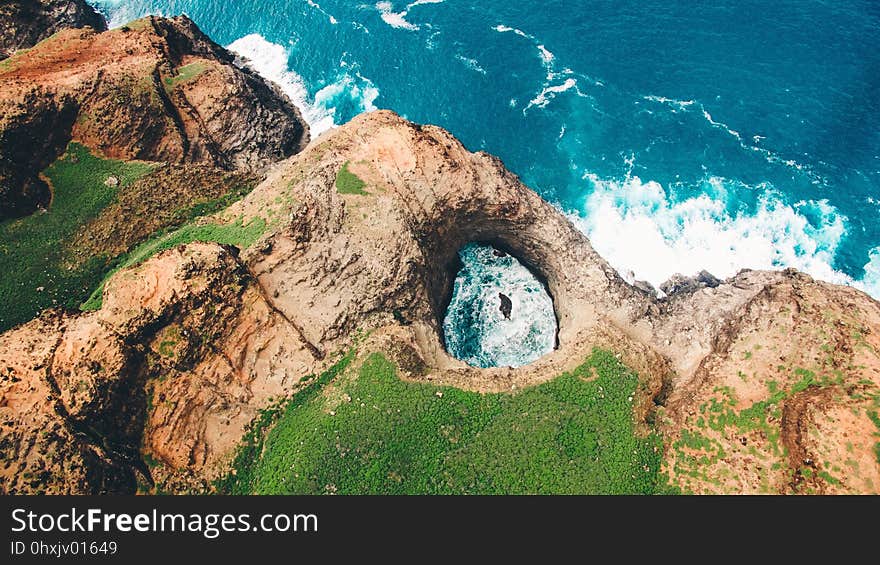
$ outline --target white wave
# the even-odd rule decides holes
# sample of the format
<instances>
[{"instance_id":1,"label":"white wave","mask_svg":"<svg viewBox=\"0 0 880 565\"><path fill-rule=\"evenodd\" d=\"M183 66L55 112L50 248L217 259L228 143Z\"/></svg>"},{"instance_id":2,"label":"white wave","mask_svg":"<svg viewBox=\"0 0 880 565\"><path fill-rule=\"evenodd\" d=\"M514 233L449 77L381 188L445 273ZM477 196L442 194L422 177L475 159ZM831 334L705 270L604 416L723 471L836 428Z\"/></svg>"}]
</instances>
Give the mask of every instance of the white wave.
<instances>
[{"instance_id":1,"label":"white wave","mask_svg":"<svg viewBox=\"0 0 880 565\"><path fill-rule=\"evenodd\" d=\"M408 13L406 9L399 12L394 12L394 8L392 2L388 1L382 1L375 4L375 8L379 11L381 19L387 24L394 28L415 31L420 30L419 26L408 22L405 18Z\"/></svg>"},{"instance_id":2,"label":"white wave","mask_svg":"<svg viewBox=\"0 0 880 565\"><path fill-rule=\"evenodd\" d=\"M306 0L307 4L321 13L326 16L331 24L336 25L339 23L337 19L320 6L318 3L313 0Z\"/></svg>"},{"instance_id":3,"label":"white wave","mask_svg":"<svg viewBox=\"0 0 880 565\"><path fill-rule=\"evenodd\" d=\"M126 2L126 0L99 0L90 2L97 10L105 16L108 25L111 29L120 27L126 24L140 16L135 7Z\"/></svg>"},{"instance_id":4,"label":"white wave","mask_svg":"<svg viewBox=\"0 0 880 565\"><path fill-rule=\"evenodd\" d=\"M417 0L407 5L407 10L411 10L414 7L423 5L444 3L446 0Z\"/></svg>"},{"instance_id":5,"label":"white wave","mask_svg":"<svg viewBox=\"0 0 880 565\"><path fill-rule=\"evenodd\" d=\"M370 112L378 109L374 102L379 95L379 91L370 80L356 72L355 77L346 74L336 81L318 91L315 95L315 104L323 108L329 108L329 113L335 117L335 103L341 96L347 96L356 101L360 112Z\"/></svg>"},{"instance_id":6,"label":"white wave","mask_svg":"<svg viewBox=\"0 0 880 565\"><path fill-rule=\"evenodd\" d=\"M473 365L484 367L493 366L522 366L553 350L556 336L556 320L552 301L543 286L531 272L514 258L508 255L499 257L490 245L469 244L459 252L464 267L455 280L453 294L443 324L447 348L451 353ZM511 300L510 319L506 318L500 310L500 292Z\"/></svg>"},{"instance_id":7,"label":"white wave","mask_svg":"<svg viewBox=\"0 0 880 565\"><path fill-rule=\"evenodd\" d=\"M742 133L725 123L714 119L704 105L693 100L680 100L668 98L661 96L650 95L641 97L642 99L666 105L675 113L688 110L693 107L699 110L704 120L712 127L726 133L735 139L743 149L761 154L767 162L782 165L804 173L811 179L814 184L825 184L825 180L808 166L802 164L792 159L785 159L772 151L757 145L767 137L759 135L752 136L752 143L747 143Z\"/></svg>"},{"instance_id":8,"label":"white wave","mask_svg":"<svg viewBox=\"0 0 880 565\"><path fill-rule=\"evenodd\" d=\"M455 57L467 67L472 70L481 74L486 75L487 71L482 67L476 59L466 57L460 54Z\"/></svg>"},{"instance_id":9,"label":"white wave","mask_svg":"<svg viewBox=\"0 0 880 565\"><path fill-rule=\"evenodd\" d=\"M586 95L579 90L577 86L578 84L576 79L569 77L563 83L555 85L545 86L537 96L531 100L523 111L524 115L531 107L543 108L559 94L569 90L574 89L578 96L585 97Z\"/></svg>"},{"instance_id":10,"label":"white wave","mask_svg":"<svg viewBox=\"0 0 880 565\"><path fill-rule=\"evenodd\" d=\"M542 43L532 35L520 29L511 27L503 24L499 24L491 28L499 33L513 33L531 41L535 48L539 59L546 72L545 78L541 86L541 90L529 103L523 110L524 115L532 107L543 108L560 93L573 89L582 98L588 96L578 88L578 78L585 79L597 86L605 86L602 82L583 75L577 74L570 68L566 67L559 71L556 66L556 56ZM551 83L564 79L561 83L555 84ZM512 108L516 104L511 104Z\"/></svg>"},{"instance_id":11,"label":"white wave","mask_svg":"<svg viewBox=\"0 0 880 565\"><path fill-rule=\"evenodd\" d=\"M347 96L355 103L360 111L371 111L377 109L374 103L379 93L372 82L357 73L353 76L347 72L339 76L337 80L318 91L312 100L301 76L288 68L289 52L284 46L270 42L259 34L250 34L235 41L227 47L242 58L258 73L265 78L277 84L299 109L305 121L309 124L312 139L336 125L336 106L342 96Z\"/></svg>"},{"instance_id":12,"label":"white wave","mask_svg":"<svg viewBox=\"0 0 880 565\"><path fill-rule=\"evenodd\" d=\"M645 280L657 288L674 274L693 275L704 269L721 278L731 277L743 268L762 269L796 268L824 281L855 286L875 296L880 296L880 248L873 250L864 280L856 281L832 267L835 253L847 230L847 219L825 200L799 202L793 205L785 204L773 190L765 186L751 188L765 191L754 211L731 211L726 203L728 195L735 201L734 191L749 188L718 178L710 178L704 194L680 201L672 201L659 183L632 176L622 181L608 180L589 174L584 176L593 186L593 192L586 198L582 213L568 213L569 217L590 239L597 251L628 280Z\"/></svg>"},{"instance_id":13,"label":"white wave","mask_svg":"<svg viewBox=\"0 0 880 565\"><path fill-rule=\"evenodd\" d=\"M551 52L542 44L538 44L537 46L541 59L545 65L551 65L555 59L555 55Z\"/></svg>"},{"instance_id":14,"label":"white wave","mask_svg":"<svg viewBox=\"0 0 880 565\"><path fill-rule=\"evenodd\" d=\"M659 103L667 105L671 107L674 113L681 110L684 110L695 104L694 100L683 100L672 99L660 96L649 95L641 97L645 100Z\"/></svg>"},{"instance_id":15,"label":"white wave","mask_svg":"<svg viewBox=\"0 0 880 565\"><path fill-rule=\"evenodd\" d=\"M863 279L855 285L857 286L875 298L880 299L880 246L872 249L869 253L869 261L864 267L865 273Z\"/></svg>"},{"instance_id":16,"label":"white wave","mask_svg":"<svg viewBox=\"0 0 880 565\"><path fill-rule=\"evenodd\" d=\"M502 24L500 24L493 27L492 29L500 33L512 32L520 36L525 38L534 39L534 37L519 29L510 27Z\"/></svg>"}]
</instances>

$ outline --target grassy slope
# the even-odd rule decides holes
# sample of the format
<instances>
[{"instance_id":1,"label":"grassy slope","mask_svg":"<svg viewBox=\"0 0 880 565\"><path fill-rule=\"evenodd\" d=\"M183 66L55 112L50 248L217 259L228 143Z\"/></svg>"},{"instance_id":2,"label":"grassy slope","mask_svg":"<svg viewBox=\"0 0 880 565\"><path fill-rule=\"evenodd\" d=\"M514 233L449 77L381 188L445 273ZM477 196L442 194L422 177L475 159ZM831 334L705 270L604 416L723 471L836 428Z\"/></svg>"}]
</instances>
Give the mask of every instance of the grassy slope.
<instances>
[{"instance_id":1,"label":"grassy slope","mask_svg":"<svg viewBox=\"0 0 880 565\"><path fill-rule=\"evenodd\" d=\"M91 154L87 148L72 142L66 153L43 172L52 184L54 196L49 211L0 223L0 272L5 273L0 280L0 332L29 320L48 307L61 306L73 309L82 305L94 309L100 306L104 281L120 268L137 264L157 253L183 243L195 241L212 241L246 247L254 242L264 231L266 222L259 218L244 224L242 220L226 225L197 223L200 217L224 209L247 194L253 186L234 186L225 195L212 199L199 198L174 213L168 221L173 225L184 225L173 231L160 233L121 256L95 255L84 261L74 259L69 246L80 229L96 217L116 199L118 193L154 169L153 164L102 159ZM116 176L120 183L113 188L104 184L109 176Z\"/></svg>"},{"instance_id":2,"label":"grassy slope","mask_svg":"<svg viewBox=\"0 0 880 565\"><path fill-rule=\"evenodd\" d=\"M44 309L56 305L75 307L104 275L108 265L108 257L94 257L79 268L69 269L66 265L65 242L83 225L93 218L114 199L117 190L129 185L152 169L151 165L144 163L128 163L95 157L83 146L72 143L65 154L44 172L52 184L54 196L49 211L0 223L0 272L4 273L0 281L0 331L31 319ZM118 187L107 187L104 183L111 174L120 180Z\"/></svg>"},{"instance_id":3,"label":"grassy slope","mask_svg":"<svg viewBox=\"0 0 880 565\"><path fill-rule=\"evenodd\" d=\"M184 83L196 77L204 72L208 67L205 63L199 62L194 62L180 67L176 70L177 74L176 76L164 78L164 83L167 89L172 89L179 84Z\"/></svg>"},{"instance_id":4,"label":"grassy slope","mask_svg":"<svg viewBox=\"0 0 880 565\"><path fill-rule=\"evenodd\" d=\"M253 244L265 232L266 222L257 216L245 224L242 218L231 224L197 223L191 222L169 233L161 233L134 248L117 262L117 266L107 273L94 289L88 299L80 306L82 310L89 311L97 310L101 307L104 287L108 279L119 270L136 265L165 250L184 244L196 241L213 242L245 248Z\"/></svg>"},{"instance_id":5,"label":"grassy slope","mask_svg":"<svg viewBox=\"0 0 880 565\"><path fill-rule=\"evenodd\" d=\"M338 193L345 194L368 195L369 193L364 190L365 182L349 170L349 162L346 162L339 171L335 181L335 185Z\"/></svg>"},{"instance_id":6,"label":"grassy slope","mask_svg":"<svg viewBox=\"0 0 880 565\"><path fill-rule=\"evenodd\" d=\"M669 492L659 471L663 447L657 436L638 437L635 427L631 400L638 383L637 375L619 363L611 353L597 350L582 366L547 383L513 394L481 394L445 387L400 381L392 364L380 354L371 355L358 370L356 378L337 377L351 360L350 355L283 406L264 412L245 439L235 463L236 472L218 485L222 492L278 494L283 493L645 493Z\"/></svg>"}]
</instances>

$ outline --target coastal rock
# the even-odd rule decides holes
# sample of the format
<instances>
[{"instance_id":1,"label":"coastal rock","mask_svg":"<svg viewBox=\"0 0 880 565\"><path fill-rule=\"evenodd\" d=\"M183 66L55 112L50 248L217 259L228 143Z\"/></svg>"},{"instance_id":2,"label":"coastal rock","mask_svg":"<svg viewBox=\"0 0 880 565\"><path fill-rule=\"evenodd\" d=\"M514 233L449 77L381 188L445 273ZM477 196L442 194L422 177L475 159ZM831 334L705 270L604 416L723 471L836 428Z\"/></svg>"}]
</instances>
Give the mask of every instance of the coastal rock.
<instances>
[{"instance_id":1,"label":"coastal rock","mask_svg":"<svg viewBox=\"0 0 880 565\"><path fill-rule=\"evenodd\" d=\"M89 27L102 32L108 28L103 17L84 0L6 0L0 4L0 59L8 57L18 50L30 48L62 29Z\"/></svg>"},{"instance_id":2,"label":"coastal rock","mask_svg":"<svg viewBox=\"0 0 880 565\"><path fill-rule=\"evenodd\" d=\"M675 274L671 278L660 285L660 290L668 296L680 293L691 293L703 288L714 288L720 285L722 282L707 271L703 270L696 275L690 277L679 274Z\"/></svg>"},{"instance_id":3,"label":"coastal rock","mask_svg":"<svg viewBox=\"0 0 880 565\"><path fill-rule=\"evenodd\" d=\"M500 302L499 309L504 317L504 318L509 320L511 316L512 310L512 302L510 298L506 295L502 293L498 294Z\"/></svg>"},{"instance_id":4,"label":"coastal rock","mask_svg":"<svg viewBox=\"0 0 880 565\"><path fill-rule=\"evenodd\" d=\"M874 459L875 427L869 414L880 395L880 304L858 290L821 283L797 272L745 271L723 283L703 274L662 299L624 282L562 213L522 184L495 156L471 152L440 127L415 125L386 110L360 116L313 142L301 153L275 166L257 189L210 220L229 225L266 225L264 236L245 249L202 243L179 246L114 275L105 288L102 309L92 313L51 313L0 336L0 423L3 427L2 459L11 463L0 476L4 492L34 492L36 485L21 478L38 474L57 492L131 492L133 480L174 492L210 490L211 481L225 473L240 438L259 411L291 393L352 348L387 353L406 378L485 392L520 390L576 368L597 347L609 349L641 376L633 404L640 428L653 421L666 446L668 476L682 490L702 492L876 492L880 485L880 467ZM557 349L524 367L473 368L445 352L441 327L456 271L458 249L472 241L493 241L542 277L553 300L559 326ZM840 463L849 457L858 465L853 474L821 469L833 479L803 469L803 460ZM358 176L364 189L354 194L337 187L338 174ZM687 466L705 457L709 462L695 475ZM43 428L55 429L52 442L40 439ZM92 436L76 433L87 426Z\"/></svg>"},{"instance_id":5,"label":"coastal rock","mask_svg":"<svg viewBox=\"0 0 880 565\"><path fill-rule=\"evenodd\" d=\"M168 19L151 16L103 33L90 29L63 29L26 52L15 54L0 65L0 78L4 85L0 98L0 219L27 214L49 202L49 189L38 174L62 153L70 140L80 143L106 158L182 163L206 163L226 170L262 174L269 164L298 152L309 142L308 126L285 94L246 67L236 66L234 55L210 40L185 16Z\"/></svg>"}]
</instances>

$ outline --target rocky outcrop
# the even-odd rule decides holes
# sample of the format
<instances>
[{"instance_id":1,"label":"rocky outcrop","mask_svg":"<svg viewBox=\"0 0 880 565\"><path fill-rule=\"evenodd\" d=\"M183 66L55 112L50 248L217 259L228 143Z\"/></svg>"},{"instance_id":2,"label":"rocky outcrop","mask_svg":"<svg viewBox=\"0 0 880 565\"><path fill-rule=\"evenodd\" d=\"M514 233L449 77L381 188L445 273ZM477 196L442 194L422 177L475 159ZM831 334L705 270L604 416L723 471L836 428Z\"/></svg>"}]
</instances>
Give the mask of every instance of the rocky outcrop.
<instances>
[{"instance_id":1,"label":"rocky outcrop","mask_svg":"<svg viewBox=\"0 0 880 565\"><path fill-rule=\"evenodd\" d=\"M695 275L690 277L679 274L674 275L668 280L661 285L660 290L667 296L683 293L691 293L703 288L715 288L723 282L704 270Z\"/></svg>"},{"instance_id":2,"label":"rocky outcrop","mask_svg":"<svg viewBox=\"0 0 880 565\"><path fill-rule=\"evenodd\" d=\"M880 363L880 304L856 289L820 282L794 270L779 272L745 271L715 287L707 287L664 301L659 315L649 317L643 322L656 348L673 362L676 370L659 421L667 440L667 471L674 482L690 493L876 493L880 487Z\"/></svg>"},{"instance_id":3,"label":"rocky outcrop","mask_svg":"<svg viewBox=\"0 0 880 565\"><path fill-rule=\"evenodd\" d=\"M652 419L667 441L667 473L678 486L692 491L875 492L880 485L880 466L872 459L875 428L870 415L880 397L880 304L857 290L820 283L796 272L745 272L725 282L706 276L673 282L664 300L624 282L565 216L526 187L492 155L468 152L452 135L437 127L416 125L386 111L364 115L314 141L305 151L282 163L248 196L210 220L231 225L266 224L265 236L245 250L203 243L179 247L114 276L106 287L102 310L88 314L49 314L0 337L0 419L4 440L0 457L9 463L0 480L6 492L31 492L41 483L64 492L131 491L132 477L174 491L205 488L226 469L236 443L259 410L290 393L352 346L385 352L399 364L402 376L482 391L511 391L547 380L580 364L595 347L609 348L642 376L636 417ZM557 350L524 367L473 368L445 353L440 324L450 297L459 248L470 241L488 241L518 258L543 279L554 301L559 327ZM356 195L336 188L339 171L358 176L365 185ZM848 457L857 462L857 472L845 473L821 467L826 460L841 465ZM48 421L59 440L42 439ZM689 465L705 457L708 464L696 472ZM42 483L23 481L39 472Z\"/></svg>"},{"instance_id":4,"label":"rocky outcrop","mask_svg":"<svg viewBox=\"0 0 880 565\"><path fill-rule=\"evenodd\" d=\"M19 50L30 48L59 31L64 29L89 27L102 32L108 28L103 17L84 0L6 0L0 4L0 59L8 57Z\"/></svg>"},{"instance_id":5,"label":"rocky outcrop","mask_svg":"<svg viewBox=\"0 0 880 565\"><path fill-rule=\"evenodd\" d=\"M260 173L271 163L300 151L309 140L308 128L295 107L280 91L250 70L235 65L233 55L210 40L186 17L168 19L149 17L101 34L91 29L68 29L58 32L25 53L18 53L0 64L0 78L4 85L0 98L0 219L25 214L48 203L49 189L37 174L60 155L69 141L77 141L107 158L183 163L205 163L227 170Z\"/></svg>"}]
</instances>

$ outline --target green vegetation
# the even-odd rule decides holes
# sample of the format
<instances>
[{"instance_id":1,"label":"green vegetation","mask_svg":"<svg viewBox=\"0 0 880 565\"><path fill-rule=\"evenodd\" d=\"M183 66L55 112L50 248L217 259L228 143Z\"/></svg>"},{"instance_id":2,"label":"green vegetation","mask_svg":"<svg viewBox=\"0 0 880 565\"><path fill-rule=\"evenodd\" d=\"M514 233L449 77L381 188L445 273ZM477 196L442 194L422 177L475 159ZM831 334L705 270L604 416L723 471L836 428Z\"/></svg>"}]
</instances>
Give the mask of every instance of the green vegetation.
<instances>
[{"instance_id":1,"label":"green vegetation","mask_svg":"<svg viewBox=\"0 0 880 565\"><path fill-rule=\"evenodd\" d=\"M246 435L234 463L234 471L216 486L224 493L391 493L671 493L659 471L663 444L655 434L639 437L632 410L639 377L608 352L596 350L581 367L552 381L514 394L484 394L399 380L394 365L380 354L371 354L357 370L343 371L352 362L352 352L288 401L260 414Z\"/></svg>"},{"instance_id":2,"label":"green vegetation","mask_svg":"<svg viewBox=\"0 0 880 565\"><path fill-rule=\"evenodd\" d=\"M181 225L192 221L202 216L210 215L225 209L235 202L241 199L253 190L255 184L252 180L251 182L245 182L234 185L227 193L217 198L209 199L203 199L193 202L188 207L175 210L174 215L171 221L171 225Z\"/></svg>"},{"instance_id":3,"label":"green vegetation","mask_svg":"<svg viewBox=\"0 0 880 565\"><path fill-rule=\"evenodd\" d=\"M121 28L123 31L134 30L140 30L150 28L151 26L150 20L152 16L147 16L129 22Z\"/></svg>"},{"instance_id":4,"label":"green vegetation","mask_svg":"<svg viewBox=\"0 0 880 565\"><path fill-rule=\"evenodd\" d=\"M119 270L137 265L161 252L179 245L198 241L234 245L241 248L249 247L262 235L266 227L266 221L259 217L252 218L246 225L240 216L236 222L227 224L207 223L189 223L169 233L160 234L141 244L122 257L115 268L107 274L90 296L80 307L84 311L98 310L101 306L104 286L107 280Z\"/></svg>"},{"instance_id":5,"label":"green vegetation","mask_svg":"<svg viewBox=\"0 0 880 565\"><path fill-rule=\"evenodd\" d=\"M154 236L121 257L98 255L83 260L74 256L70 247L78 232L116 200L118 192L155 169L154 164L103 159L92 154L83 145L71 143L64 155L43 172L53 187L53 199L47 212L37 212L27 217L0 222L0 269L4 274L0 283L0 332L30 320L46 308L57 306L75 309L85 300L89 310L100 307L103 285L108 276L120 268L136 264L163 250L192 241L212 241L245 247L253 243L264 231L266 222L259 218L244 223L243 218L231 224L196 224L196 218L224 209L251 191L254 183L237 183L225 194L215 199L203 199L175 212L166 224L184 226L179 229ZM105 182L112 176L118 180L116 186Z\"/></svg>"},{"instance_id":6,"label":"green vegetation","mask_svg":"<svg viewBox=\"0 0 880 565\"><path fill-rule=\"evenodd\" d=\"M349 162L346 162L338 172L335 183L338 193L345 194L368 195L369 193L364 190L366 183L349 170Z\"/></svg>"},{"instance_id":7,"label":"green vegetation","mask_svg":"<svg viewBox=\"0 0 880 565\"><path fill-rule=\"evenodd\" d=\"M871 420L875 425L879 431L874 435L880 437L880 417L877 410L868 410L867 414ZM880 440L874 446L874 450L877 462L880 464ZM880 397L875 397L874 405L876 406L880 405Z\"/></svg>"},{"instance_id":8,"label":"green vegetation","mask_svg":"<svg viewBox=\"0 0 880 565\"><path fill-rule=\"evenodd\" d=\"M733 390L729 387L718 387L714 390L716 397L699 406L698 415L693 421L697 429L683 429L680 438L671 446L676 455L675 473L719 485L719 480L711 466L728 456L721 442L713 438L711 431L726 437L743 437L755 432L769 441L769 452L760 452L752 445L742 449L752 456L766 462L774 460L773 469L777 469L788 453L781 440L782 401L812 387L828 387L842 384L844 378L839 373L832 376L818 375L813 371L796 367L792 373L800 379L786 389L781 389L776 381L771 380L767 382L769 396L741 410L735 410L738 402ZM823 470L818 476L833 484L837 479ZM810 476L814 471L803 467L800 471L803 476Z\"/></svg>"},{"instance_id":9,"label":"green vegetation","mask_svg":"<svg viewBox=\"0 0 880 565\"><path fill-rule=\"evenodd\" d=\"M201 74L209 68L204 62L194 62L177 68L177 74L172 77L165 77L163 83L168 90L172 89L179 84L186 82Z\"/></svg>"},{"instance_id":10,"label":"green vegetation","mask_svg":"<svg viewBox=\"0 0 880 565\"><path fill-rule=\"evenodd\" d=\"M231 494L251 494L256 480L256 475L263 450L266 433L277 422L279 417L287 411L291 411L315 398L320 393L321 389L339 375L349 366L355 355L355 351L351 350L332 366L315 378L314 376L305 379L308 384L288 401L281 400L261 411L251 423L242 440L233 462L234 474L230 474L218 481L215 485L220 492Z\"/></svg>"},{"instance_id":11,"label":"green vegetation","mask_svg":"<svg viewBox=\"0 0 880 565\"><path fill-rule=\"evenodd\" d=\"M53 186L53 197L49 211L35 213L27 217L0 222L0 270L4 274L0 283L0 332L31 319L44 309L53 306L76 307L102 277L108 267L109 257L94 257L77 268L69 268L65 244L78 230L112 202L119 188L127 186L153 169L150 164L102 159L91 154L86 147L71 142L66 153L43 172ZM112 175L119 180L118 186L108 186L104 183Z\"/></svg>"}]
</instances>

